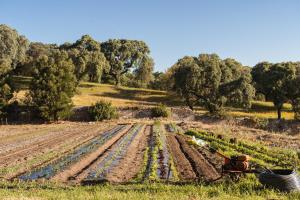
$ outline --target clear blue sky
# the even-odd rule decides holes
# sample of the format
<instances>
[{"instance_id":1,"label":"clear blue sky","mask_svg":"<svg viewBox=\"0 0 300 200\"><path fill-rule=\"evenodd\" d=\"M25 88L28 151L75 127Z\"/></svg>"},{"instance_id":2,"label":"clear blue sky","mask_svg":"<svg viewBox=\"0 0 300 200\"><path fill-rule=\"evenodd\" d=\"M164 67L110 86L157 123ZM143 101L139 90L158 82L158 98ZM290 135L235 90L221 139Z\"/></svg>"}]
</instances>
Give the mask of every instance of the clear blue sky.
<instances>
[{"instance_id":1,"label":"clear blue sky","mask_svg":"<svg viewBox=\"0 0 300 200\"><path fill-rule=\"evenodd\" d=\"M271 62L288 61L300 61L300 0L294 0L171 0L67 0L0 0L0 24L6 24L13 27L30 40L51 43L75 42L82 34L88 34L100 41L104 41L110 38L122 38L143 40L151 47L151 54L156 63L155 70L162 71L174 64L178 59L186 55L197 55L201 53L218 53L222 58L231 57L236 59L245 65L254 66L257 62L266 60Z\"/></svg>"}]
</instances>

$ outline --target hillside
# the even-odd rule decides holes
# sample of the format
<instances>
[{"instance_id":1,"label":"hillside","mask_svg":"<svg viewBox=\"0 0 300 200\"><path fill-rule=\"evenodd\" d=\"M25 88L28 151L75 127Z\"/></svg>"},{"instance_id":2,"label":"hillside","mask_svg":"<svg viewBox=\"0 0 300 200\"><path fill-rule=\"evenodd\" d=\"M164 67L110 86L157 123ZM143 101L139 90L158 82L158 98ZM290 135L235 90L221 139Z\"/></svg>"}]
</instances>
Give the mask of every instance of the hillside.
<instances>
[{"instance_id":1,"label":"hillside","mask_svg":"<svg viewBox=\"0 0 300 200\"><path fill-rule=\"evenodd\" d=\"M169 92L163 91L139 88L125 87L126 86L117 87L113 85L87 82L82 82L79 86L76 94L73 98L73 102L75 107L89 106L98 101L102 99L106 100L111 101L113 105L120 108L129 107L152 106L161 103L167 104L169 106L185 106L183 102L176 95ZM228 114L234 117L253 117L275 119L277 118L277 112L272 102L253 101L251 109L234 108L230 107L226 107ZM23 99L26 91L27 91L30 78L26 77L16 77L14 81L15 85L21 90L15 95L17 99ZM294 114L292 108L290 104L284 104L282 114L283 119L289 120L294 118ZM201 114L206 112L203 108L197 107L195 111Z\"/></svg>"},{"instance_id":2,"label":"hillside","mask_svg":"<svg viewBox=\"0 0 300 200\"><path fill-rule=\"evenodd\" d=\"M101 99L104 99L112 102L114 106L119 107L132 107L144 105L145 106L154 105L158 103L162 103L174 106L182 104L177 97L165 91L153 90L149 89L133 88L121 86L122 87L117 87L113 85L92 83L88 82L83 82L79 85L77 94L73 97L73 101L75 106L88 106L92 104Z\"/></svg>"}]
</instances>

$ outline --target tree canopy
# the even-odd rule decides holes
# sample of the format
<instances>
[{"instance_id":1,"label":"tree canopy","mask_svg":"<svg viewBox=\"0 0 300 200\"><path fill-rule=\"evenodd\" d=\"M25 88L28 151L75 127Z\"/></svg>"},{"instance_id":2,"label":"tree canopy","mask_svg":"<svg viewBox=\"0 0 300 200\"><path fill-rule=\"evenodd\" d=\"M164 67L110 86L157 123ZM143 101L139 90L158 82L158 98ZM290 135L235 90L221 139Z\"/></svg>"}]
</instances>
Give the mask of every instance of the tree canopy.
<instances>
[{"instance_id":1,"label":"tree canopy","mask_svg":"<svg viewBox=\"0 0 300 200\"><path fill-rule=\"evenodd\" d=\"M193 109L194 105L199 105L203 106L211 113L217 113L221 111L226 104L232 104L244 106L250 106L252 97L254 96L254 89L251 84L251 77L248 70L235 60L231 59L222 60L215 54L200 54L199 57L195 57L187 56L179 60L174 66L174 73L175 89L178 94L182 96L189 107Z\"/></svg>"},{"instance_id":2,"label":"tree canopy","mask_svg":"<svg viewBox=\"0 0 300 200\"><path fill-rule=\"evenodd\" d=\"M140 87L146 88L153 79L153 74L154 62L152 58L148 57L143 57L141 63L139 67L134 70L135 79L136 83L137 86Z\"/></svg>"},{"instance_id":3,"label":"tree canopy","mask_svg":"<svg viewBox=\"0 0 300 200\"><path fill-rule=\"evenodd\" d=\"M103 72L108 73L110 66L101 50L100 43L96 41L88 35L84 35L78 40L73 44L66 43L60 46L60 48L68 51L69 55L73 62L75 66L75 74L78 81L82 80L85 78L92 82L101 82L101 77L102 79Z\"/></svg>"},{"instance_id":4,"label":"tree canopy","mask_svg":"<svg viewBox=\"0 0 300 200\"><path fill-rule=\"evenodd\" d=\"M278 119L281 119L281 113L284 103L291 101L296 107L296 99L300 96L298 91L299 85L298 79L299 75L297 77L297 68L298 64L296 63L289 62L272 64L267 62L262 62L253 67L251 74L252 73L254 84L257 90L257 92L261 93L265 95L267 99L272 101L277 109Z\"/></svg>"},{"instance_id":5,"label":"tree canopy","mask_svg":"<svg viewBox=\"0 0 300 200\"><path fill-rule=\"evenodd\" d=\"M13 91L11 87L8 82L9 77L10 73L14 70L18 63L23 61L25 58L26 52L28 48L29 43L27 39L23 36L19 35L17 31L5 25L0 25L0 104L5 104L12 97L12 93Z\"/></svg>"},{"instance_id":6,"label":"tree canopy","mask_svg":"<svg viewBox=\"0 0 300 200\"><path fill-rule=\"evenodd\" d=\"M34 70L34 64L37 60L39 58L42 56L48 56L51 52L53 50L58 48L56 44L46 44L39 42L31 42L28 49L26 53L25 59L17 65L15 72L14 71L15 75L30 76L32 76L32 74Z\"/></svg>"},{"instance_id":7,"label":"tree canopy","mask_svg":"<svg viewBox=\"0 0 300 200\"><path fill-rule=\"evenodd\" d=\"M66 51L54 50L47 56L45 55L38 58L38 59L35 63L35 70L33 74L32 82L30 87L29 96L31 99L31 104L38 109L39 113L41 117L47 120L58 120L63 118L70 114L70 110L72 107L72 98L75 92L76 88L76 78L74 74L74 66Z\"/></svg>"},{"instance_id":8,"label":"tree canopy","mask_svg":"<svg viewBox=\"0 0 300 200\"><path fill-rule=\"evenodd\" d=\"M226 105L249 107L255 92L264 96L267 101L272 101L277 110L279 120L281 118L281 114L284 103L291 103L296 118L300 119L300 62L289 62L275 63L263 62L259 63L252 68L243 66L236 60L229 58L223 60L217 54L201 54L197 57L185 56L164 72L153 72L154 62L150 55L150 49L144 41L121 39L111 39L102 43L85 34L73 43L67 42L61 45L53 44L46 44L39 42L30 42L23 36L19 35L17 31L5 25L0 25L0 109L12 102L13 92L24 89L28 89L28 84L24 87L19 87L21 83L32 81L29 90L29 96L32 101L32 105L37 108L42 117L49 120L56 120L62 118L68 114L72 105L71 99L80 81L102 82L135 87L146 87L154 89L175 91L186 103L192 109L196 106L203 106L211 113L220 113ZM20 82L14 81L23 76Z\"/></svg>"},{"instance_id":9,"label":"tree canopy","mask_svg":"<svg viewBox=\"0 0 300 200\"><path fill-rule=\"evenodd\" d=\"M143 41L119 39L111 39L101 44L101 49L104 54L106 58L109 62L111 67L109 73L115 81L115 85L120 85L121 76L127 73L134 68L138 68L142 64L145 59L148 59L150 51L147 45Z\"/></svg>"}]
</instances>

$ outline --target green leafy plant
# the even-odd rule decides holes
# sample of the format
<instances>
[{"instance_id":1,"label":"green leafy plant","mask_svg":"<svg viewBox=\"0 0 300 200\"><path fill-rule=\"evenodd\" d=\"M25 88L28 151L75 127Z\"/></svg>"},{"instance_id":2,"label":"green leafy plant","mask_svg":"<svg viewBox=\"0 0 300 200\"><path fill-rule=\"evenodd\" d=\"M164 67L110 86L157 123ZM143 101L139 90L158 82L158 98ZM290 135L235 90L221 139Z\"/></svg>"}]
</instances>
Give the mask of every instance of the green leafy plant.
<instances>
[{"instance_id":1,"label":"green leafy plant","mask_svg":"<svg viewBox=\"0 0 300 200\"><path fill-rule=\"evenodd\" d=\"M117 111L115 107L112 106L112 103L107 101L102 100L95 103L95 104L90 107L88 111L90 116L93 119L91 120L99 121L113 119L118 117Z\"/></svg>"},{"instance_id":2,"label":"green leafy plant","mask_svg":"<svg viewBox=\"0 0 300 200\"><path fill-rule=\"evenodd\" d=\"M194 136L209 142L210 146L214 148L222 151L228 156L240 154L246 154L252 157L251 158L252 162L256 163L262 166L271 167L294 167L295 156L295 152L275 148L273 149L267 148L267 147L257 143L253 144L247 143L241 141L236 144L231 144L227 138L221 139L215 137L211 135L204 131L197 131L191 130L185 133L187 135Z\"/></svg>"},{"instance_id":3,"label":"green leafy plant","mask_svg":"<svg viewBox=\"0 0 300 200\"><path fill-rule=\"evenodd\" d=\"M267 128L267 127L269 124L269 120L264 118L259 118L255 116L254 117L250 117L249 120L249 121L254 127L263 129Z\"/></svg>"},{"instance_id":4,"label":"green leafy plant","mask_svg":"<svg viewBox=\"0 0 300 200\"><path fill-rule=\"evenodd\" d=\"M151 113L152 117L169 117L170 115L170 111L167 107L167 106L163 104L159 104L158 106L152 108Z\"/></svg>"}]
</instances>

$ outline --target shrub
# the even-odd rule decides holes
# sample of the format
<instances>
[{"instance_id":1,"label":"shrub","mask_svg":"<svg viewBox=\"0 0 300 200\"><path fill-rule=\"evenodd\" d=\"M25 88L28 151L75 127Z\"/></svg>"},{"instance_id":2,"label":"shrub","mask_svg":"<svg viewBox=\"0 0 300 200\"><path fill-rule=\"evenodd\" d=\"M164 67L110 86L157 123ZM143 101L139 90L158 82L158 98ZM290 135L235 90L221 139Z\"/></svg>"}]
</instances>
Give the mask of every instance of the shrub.
<instances>
[{"instance_id":1,"label":"shrub","mask_svg":"<svg viewBox=\"0 0 300 200\"><path fill-rule=\"evenodd\" d=\"M166 105L160 104L159 105L153 108L152 107L151 113L152 117L168 117L170 116L170 112Z\"/></svg>"},{"instance_id":2,"label":"shrub","mask_svg":"<svg viewBox=\"0 0 300 200\"><path fill-rule=\"evenodd\" d=\"M265 102L266 100L265 95L264 95L261 93L257 93L254 98L254 100L259 101Z\"/></svg>"},{"instance_id":3,"label":"shrub","mask_svg":"<svg viewBox=\"0 0 300 200\"><path fill-rule=\"evenodd\" d=\"M118 117L117 111L115 107L112 106L112 103L107 101L102 100L95 103L95 104L90 107L88 111L91 118L96 121L101 121L107 119L113 119Z\"/></svg>"},{"instance_id":4,"label":"shrub","mask_svg":"<svg viewBox=\"0 0 300 200\"><path fill-rule=\"evenodd\" d=\"M264 118L259 118L255 116L249 118L249 122L251 123L253 127L258 128L265 129L267 128L269 124L269 120Z\"/></svg>"}]
</instances>

